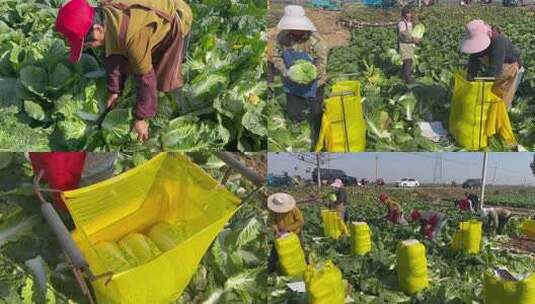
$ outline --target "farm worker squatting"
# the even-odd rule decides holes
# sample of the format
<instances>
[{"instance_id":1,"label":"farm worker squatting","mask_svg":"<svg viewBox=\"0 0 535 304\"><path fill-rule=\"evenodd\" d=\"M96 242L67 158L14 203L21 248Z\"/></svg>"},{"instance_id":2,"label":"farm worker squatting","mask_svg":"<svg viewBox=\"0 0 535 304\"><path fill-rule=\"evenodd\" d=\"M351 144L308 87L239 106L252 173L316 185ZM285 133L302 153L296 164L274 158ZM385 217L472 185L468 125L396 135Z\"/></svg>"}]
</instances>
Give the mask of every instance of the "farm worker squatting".
<instances>
[{"instance_id":1,"label":"farm worker squatting","mask_svg":"<svg viewBox=\"0 0 535 304\"><path fill-rule=\"evenodd\" d=\"M429 239L434 240L438 234L442 229L445 225L447 221L447 217L444 213L431 211L421 211L417 209L413 209L411 213L411 220L414 222L419 222L420 226L420 233Z\"/></svg>"},{"instance_id":2,"label":"farm worker squatting","mask_svg":"<svg viewBox=\"0 0 535 304\"><path fill-rule=\"evenodd\" d=\"M462 42L460 49L462 53L470 54L468 65L468 72L467 79L472 80L477 76L480 71L482 62L490 66L490 77L496 77L492 89L495 94L503 99L509 107L511 107L513 98L521 80L524 71L521 56L521 51L517 46L512 43L510 39L500 32L498 29L487 24L481 20L472 20L466 26L466 36Z\"/></svg>"},{"instance_id":3,"label":"farm worker squatting","mask_svg":"<svg viewBox=\"0 0 535 304\"><path fill-rule=\"evenodd\" d=\"M415 81L412 75L412 69L413 65L415 48L415 44L419 44L421 40L413 37L412 34L413 25L412 22L412 13L410 9L405 6L401 11L401 19L398 24L398 48L402 62L402 78L406 84L411 84L415 82Z\"/></svg>"},{"instance_id":4,"label":"farm worker squatting","mask_svg":"<svg viewBox=\"0 0 535 304\"><path fill-rule=\"evenodd\" d=\"M304 111L310 108L310 113L309 122L311 127L312 149L315 145L315 142L318 136L321 123L324 88L327 79L326 72L326 68L328 53L328 49L320 35L318 34L315 26L305 14L303 7L295 5L289 5L285 7L284 15L278 24L277 28L281 30L277 37L273 51L272 62L274 66L281 74L283 78L284 90L286 94L286 109L291 120L299 122L305 119L304 115ZM308 85L302 85L291 81L288 77L288 70L296 60L307 60L311 62L316 66L318 73L318 79L312 82Z\"/></svg>"},{"instance_id":5,"label":"farm worker squatting","mask_svg":"<svg viewBox=\"0 0 535 304\"><path fill-rule=\"evenodd\" d=\"M304 220L302 213L296 205L295 199L291 195L284 193L276 193L269 196L267 201L267 205L270 212L268 219L268 224L274 233L276 238L277 238L291 232L296 234L299 238L301 242L301 246L304 248L303 232ZM268 272L271 273L275 272L278 262L278 256L274 244L273 244L268 263Z\"/></svg>"},{"instance_id":6,"label":"farm worker squatting","mask_svg":"<svg viewBox=\"0 0 535 304\"><path fill-rule=\"evenodd\" d=\"M336 201L332 202L332 204L337 212L340 218L341 219L343 219L346 223L348 220L348 216L345 205L347 202L347 193L344 187L343 182L339 179L335 179L335 180L331 185L335 190Z\"/></svg>"},{"instance_id":7,"label":"farm worker squatting","mask_svg":"<svg viewBox=\"0 0 535 304\"><path fill-rule=\"evenodd\" d=\"M400 204L389 197L387 193L383 192L382 194L381 192L379 199L381 203L387 207L388 211L387 216L386 214L386 219L393 223L397 224L406 225L408 224L404 217L403 212L403 211Z\"/></svg>"},{"instance_id":8,"label":"farm worker squatting","mask_svg":"<svg viewBox=\"0 0 535 304\"><path fill-rule=\"evenodd\" d=\"M159 1L141 0L124 0L120 2L105 1L98 7L91 7L86 0L72 0L59 9L55 25L56 30L65 37L70 47L69 61L75 63L79 61L84 47L104 48L105 57L104 62L107 78L107 87L109 94L107 101L108 108L114 107L123 89L128 76L133 75L136 81L136 102L132 113L135 119L133 128L141 141L148 139L149 133L147 120L156 114L157 106L157 91L169 92L176 90L177 98L183 85L181 69L186 47L186 43L192 20L190 7L182 0Z\"/></svg>"}]
</instances>

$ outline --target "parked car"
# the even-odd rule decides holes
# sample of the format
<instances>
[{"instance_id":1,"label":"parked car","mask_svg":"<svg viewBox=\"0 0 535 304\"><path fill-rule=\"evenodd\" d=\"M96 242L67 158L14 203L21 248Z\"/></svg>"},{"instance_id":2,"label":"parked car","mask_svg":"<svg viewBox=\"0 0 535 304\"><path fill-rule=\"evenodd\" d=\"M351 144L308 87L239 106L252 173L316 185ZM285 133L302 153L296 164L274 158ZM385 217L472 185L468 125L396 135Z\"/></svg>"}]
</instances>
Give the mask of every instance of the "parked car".
<instances>
[{"instance_id":1,"label":"parked car","mask_svg":"<svg viewBox=\"0 0 535 304\"><path fill-rule=\"evenodd\" d=\"M384 186L385 184L384 179L382 178L378 178L375 183L376 183L377 186Z\"/></svg>"},{"instance_id":2,"label":"parked car","mask_svg":"<svg viewBox=\"0 0 535 304\"><path fill-rule=\"evenodd\" d=\"M467 179L462 185L462 187L466 189L467 188L474 188L481 187L482 184L481 179Z\"/></svg>"},{"instance_id":3,"label":"parked car","mask_svg":"<svg viewBox=\"0 0 535 304\"><path fill-rule=\"evenodd\" d=\"M281 187L285 186L288 187L294 185L294 182L292 178L287 174L278 175L274 174L268 174L268 176L267 183L269 187Z\"/></svg>"},{"instance_id":4,"label":"parked car","mask_svg":"<svg viewBox=\"0 0 535 304\"><path fill-rule=\"evenodd\" d=\"M397 182L397 187L419 187L420 185L420 184L417 180L410 178L404 178Z\"/></svg>"},{"instance_id":5,"label":"parked car","mask_svg":"<svg viewBox=\"0 0 535 304\"><path fill-rule=\"evenodd\" d=\"M347 175L343 170L335 169L321 168L320 175L321 180L327 182L327 184L333 183L335 179L339 178L344 184L345 185L357 185L359 181L355 177ZM311 174L312 180L316 181L317 179L317 169L315 168L312 172Z\"/></svg>"}]
</instances>

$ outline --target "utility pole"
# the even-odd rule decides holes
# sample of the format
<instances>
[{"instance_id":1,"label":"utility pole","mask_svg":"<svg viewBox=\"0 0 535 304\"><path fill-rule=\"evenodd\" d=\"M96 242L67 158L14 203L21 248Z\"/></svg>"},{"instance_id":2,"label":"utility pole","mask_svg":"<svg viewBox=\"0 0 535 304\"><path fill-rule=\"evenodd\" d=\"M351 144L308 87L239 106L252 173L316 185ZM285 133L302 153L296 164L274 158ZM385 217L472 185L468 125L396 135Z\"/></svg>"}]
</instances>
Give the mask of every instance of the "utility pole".
<instances>
[{"instance_id":1,"label":"utility pole","mask_svg":"<svg viewBox=\"0 0 535 304\"><path fill-rule=\"evenodd\" d=\"M318 151L318 153L316 153L316 160L317 176L317 180L318 192L322 191L321 190L321 175L320 171L321 167L321 155Z\"/></svg>"},{"instance_id":2,"label":"utility pole","mask_svg":"<svg viewBox=\"0 0 535 304\"><path fill-rule=\"evenodd\" d=\"M375 159L375 181L379 180L378 179L378 155L376 152Z\"/></svg>"},{"instance_id":3,"label":"utility pole","mask_svg":"<svg viewBox=\"0 0 535 304\"><path fill-rule=\"evenodd\" d=\"M493 183L494 185L496 180L497 166L492 167L494 168L493 175Z\"/></svg>"},{"instance_id":4,"label":"utility pole","mask_svg":"<svg viewBox=\"0 0 535 304\"><path fill-rule=\"evenodd\" d=\"M488 152L484 152L483 160L482 173L482 179L481 177L482 182L481 189L480 208L483 209L485 196L486 178L486 174L488 159Z\"/></svg>"}]
</instances>

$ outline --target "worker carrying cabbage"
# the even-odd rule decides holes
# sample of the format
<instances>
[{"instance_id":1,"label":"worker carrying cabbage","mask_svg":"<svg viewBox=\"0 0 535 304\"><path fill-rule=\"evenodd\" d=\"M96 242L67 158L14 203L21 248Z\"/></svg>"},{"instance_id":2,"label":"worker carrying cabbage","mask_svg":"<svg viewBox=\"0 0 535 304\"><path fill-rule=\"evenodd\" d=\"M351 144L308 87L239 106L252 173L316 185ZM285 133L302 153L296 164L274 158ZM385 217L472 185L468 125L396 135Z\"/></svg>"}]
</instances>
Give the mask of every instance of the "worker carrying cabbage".
<instances>
[{"instance_id":1,"label":"worker carrying cabbage","mask_svg":"<svg viewBox=\"0 0 535 304\"><path fill-rule=\"evenodd\" d=\"M505 227L512 215L512 214L508 209L497 207L493 208L482 208L480 212L481 212L481 216L485 225L487 233L492 234L496 234L500 235L503 234Z\"/></svg>"},{"instance_id":2,"label":"worker carrying cabbage","mask_svg":"<svg viewBox=\"0 0 535 304\"><path fill-rule=\"evenodd\" d=\"M296 205L295 199L290 195L286 193L276 193L269 196L267 201L267 205L270 212L268 218L268 224L277 238L291 232L296 234L299 238L301 242L301 246L304 248L303 232L304 220L302 213ZM275 272L278 262L278 257L274 243L273 245L268 264L268 271L271 273Z\"/></svg>"},{"instance_id":3,"label":"worker carrying cabbage","mask_svg":"<svg viewBox=\"0 0 535 304\"><path fill-rule=\"evenodd\" d=\"M330 205L331 209L335 209L339 215L340 219L343 219L346 223L348 220L348 215L345 204L347 203L347 193L341 180L337 178L330 186L334 188L333 196L331 196L331 203Z\"/></svg>"},{"instance_id":4,"label":"worker carrying cabbage","mask_svg":"<svg viewBox=\"0 0 535 304\"><path fill-rule=\"evenodd\" d=\"M420 224L420 233L425 237L431 240L435 240L437 235L442 229L445 225L447 221L447 217L444 213L431 211L421 211L415 208L411 213L411 220Z\"/></svg>"},{"instance_id":5,"label":"worker carrying cabbage","mask_svg":"<svg viewBox=\"0 0 535 304\"><path fill-rule=\"evenodd\" d=\"M406 84L413 84L415 81L412 75L415 51L415 44L420 44L424 31L423 25L418 25L418 30L413 29L412 16L411 10L407 7L403 7L401 11L401 19L399 22L397 27L398 31L398 48L402 62L402 78Z\"/></svg>"},{"instance_id":6,"label":"worker carrying cabbage","mask_svg":"<svg viewBox=\"0 0 535 304\"><path fill-rule=\"evenodd\" d=\"M282 74L284 90L286 94L286 108L288 115L291 120L299 122L305 119L305 110L310 110L309 122L311 127L312 148L318 136L321 123L324 86L326 79L326 69L328 50L312 21L306 15L303 7L295 5L285 6L284 15L276 27L280 30L275 43L271 60L274 66Z\"/></svg>"},{"instance_id":7,"label":"worker carrying cabbage","mask_svg":"<svg viewBox=\"0 0 535 304\"><path fill-rule=\"evenodd\" d=\"M103 48L104 54L104 63L107 79L107 88L109 95L107 102L108 109L114 107L125 86L125 82L128 76L133 76L136 83L136 101L132 113L135 119L133 128L142 142L149 138L149 126L148 119L155 116L157 108L157 91L169 92L174 90L178 98L179 90L183 85L182 64L185 55L186 43L192 20L190 7L182 0L159 1L141 0L105 1L97 7L90 6L86 0L70 0L59 9L55 25L55 29L65 37L70 47L69 61L75 63L79 62L84 47Z\"/></svg>"},{"instance_id":8,"label":"worker carrying cabbage","mask_svg":"<svg viewBox=\"0 0 535 304\"><path fill-rule=\"evenodd\" d=\"M405 218L404 219L403 211L400 204L389 197L387 193L383 192L382 194L381 192L379 199L381 204L385 205L386 206L388 211L386 216L385 217L387 220L395 224L407 225L408 224Z\"/></svg>"},{"instance_id":9,"label":"worker carrying cabbage","mask_svg":"<svg viewBox=\"0 0 535 304\"><path fill-rule=\"evenodd\" d=\"M470 54L468 65L467 79L471 81L479 74L481 73L482 63L488 66L488 70L484 76L495 77L495 79L492 90L495 94L503 99L510 108L516 91L520 83L524 70L521 57L521 49L512 43L510 39L503 34L495 27L490 26L481 20L472 20L466 26L466 36L462 42L460 47L461 53Z\"/></svg>"}]
</instances>

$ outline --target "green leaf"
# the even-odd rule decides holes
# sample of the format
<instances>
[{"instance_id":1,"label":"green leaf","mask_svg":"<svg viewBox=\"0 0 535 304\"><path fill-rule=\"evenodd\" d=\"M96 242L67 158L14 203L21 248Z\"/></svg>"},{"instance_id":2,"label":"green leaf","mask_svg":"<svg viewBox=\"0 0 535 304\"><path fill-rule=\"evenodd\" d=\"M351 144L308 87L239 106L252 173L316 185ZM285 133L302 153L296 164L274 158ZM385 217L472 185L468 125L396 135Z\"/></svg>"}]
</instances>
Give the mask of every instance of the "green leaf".
<instances>
[{"instance_id":1,"label":"green leaf","mask_svg":"<svg viewBox=\"0 0 535 304\"><path fill-rule=\"evenodd\" d=\"M69 84L69 81L73 75L68 67L61 63L58 64L57 64L50 78L50 86L55 89L59 89Z\"/></svg>"},{"instance_id":2,"label":"green leaf","mask_svg":"<svg viewBox=\"0 0 535 304\"><path fill-rule=\"evenodd\" d=\"M24 109L27 114L32 118L39 121L46 121L47 119L46 115L44 111L41 106L37 103L29 100L25 100L24 103Z\"/></svg>"},{"instance_id":3,"label":"green leaf","mask_svg":"<svg viewBox=\"0 0 535 304\"><path fill-rule=\"evenodd\" d=\"M48 85L48 76L45 70L39 67L30 65L21 69L20 74L20 79L23 85L30 91L39 94L44 94Z\"/></svg>"}]
</instances>

